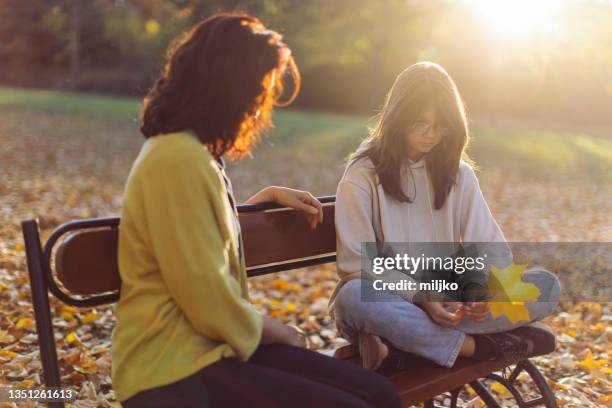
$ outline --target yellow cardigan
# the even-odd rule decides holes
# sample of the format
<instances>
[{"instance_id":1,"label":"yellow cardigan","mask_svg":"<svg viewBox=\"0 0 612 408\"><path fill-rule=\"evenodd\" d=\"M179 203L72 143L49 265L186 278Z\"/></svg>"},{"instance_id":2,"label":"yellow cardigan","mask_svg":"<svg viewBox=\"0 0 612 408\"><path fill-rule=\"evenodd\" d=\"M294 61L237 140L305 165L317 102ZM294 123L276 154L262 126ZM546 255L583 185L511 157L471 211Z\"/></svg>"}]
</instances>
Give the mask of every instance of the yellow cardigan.
<instances>
[{"instance_id":1,"label":"yellow cardigan","mask_svg":"<svg viewBox=\"0 0 612 408\"><path fill-rule=\"evenodd\" d=\"M117 323L112 336L112 381L118 400L123 401L144 390L178 381L225 357L235 357L246 361L259 345L262 327L262 317L248 301L245 269L239 249L234 217L226 193L226 187L212 156L193 134L186 132L156 136L146 140L130 172L125 190L119 233L119 267L122 283L120 299L116 308Z\"/></svg>"}]
</instances>

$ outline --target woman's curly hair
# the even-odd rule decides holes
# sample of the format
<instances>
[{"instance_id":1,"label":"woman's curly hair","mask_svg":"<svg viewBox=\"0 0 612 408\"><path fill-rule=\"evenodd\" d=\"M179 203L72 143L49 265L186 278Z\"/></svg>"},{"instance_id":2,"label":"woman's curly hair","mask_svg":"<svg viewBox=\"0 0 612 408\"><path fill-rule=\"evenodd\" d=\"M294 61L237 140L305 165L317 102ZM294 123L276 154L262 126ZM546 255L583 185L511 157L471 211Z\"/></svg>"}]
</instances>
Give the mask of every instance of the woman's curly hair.
<instances>
[{"instance_id":1,"label":"woman's curly hair","mask_svg":"<svg viewBox=\"0 0 612 408\"><path fill-rule=\"evenodd\" d=\"M266 29L258 19L245 14L219 13L204 20L176 41L169 49L161 75L144 100L141 131L146 138L158 135L189 130L194 132L203 144L216 156L226 155L232 158L240 158L249 153L261 133L267 131L271 124L271 114L274 106L285 106L293 100L299 91L300 76L290 50L278 33ZM286 101L281 103L279 99L283 93L283 76L287 71L292 75L294 84L293 92Z\"/></svg>"}]
</instances>

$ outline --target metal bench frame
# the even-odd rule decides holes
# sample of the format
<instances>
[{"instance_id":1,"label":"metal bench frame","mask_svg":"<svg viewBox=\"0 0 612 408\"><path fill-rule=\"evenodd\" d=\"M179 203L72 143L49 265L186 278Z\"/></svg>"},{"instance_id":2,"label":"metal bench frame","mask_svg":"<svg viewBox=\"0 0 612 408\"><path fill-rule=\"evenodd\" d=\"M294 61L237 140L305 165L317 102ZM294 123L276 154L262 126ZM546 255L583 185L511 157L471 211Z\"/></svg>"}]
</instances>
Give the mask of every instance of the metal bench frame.
<instances>
[{"instance_id":1,"label":"metal bench frame","mask_svg":"<svg viewBox=\"0 0 612 408\"><path fill-rule=\"evenodd\" d=\"M77 297L61 288L57 283L51 264L54 247L65 235L71 232L104 228L117 229L120 223L120 218L116 217L87 219L68 222L56 228L42 247L41 245L38 222L34 220L23 221L22 226L37 331L43 370L44 386L49 387L61 387L61 382L49 298L49 292L64 303L76 307L92 307L111 304L119 301L119 291L105 293L84 297ZM498 382L508 389L520 407L530 407L542 404L548 407L556 407L554 396L544 377L533 363L527 359L519 362L509 376L502 376L490 372L483 377ZM248 277L264 275L277 272L335 262L336 258L335 253L305 259L293 260L272 265L266 265L247 268ZM541 393L541 397L531 401L524 401L515 386L515 381L522 370L528 373ZM489 407L500 407L494 397L478 379L469 383L479 396ZM275 204L239 205L238 210L241 214L283 208ZM447 391L451 393L451 408L457 405L457 398L462 387ZM335 203L335 196L328 196L318 198L324 204ZM51 402L47 405L52 408L64 408L64 402ZM425 407L434 407L433 394L425 402ZM358 361L354 356L346 360Z\"/></svg>"}]
</instances>

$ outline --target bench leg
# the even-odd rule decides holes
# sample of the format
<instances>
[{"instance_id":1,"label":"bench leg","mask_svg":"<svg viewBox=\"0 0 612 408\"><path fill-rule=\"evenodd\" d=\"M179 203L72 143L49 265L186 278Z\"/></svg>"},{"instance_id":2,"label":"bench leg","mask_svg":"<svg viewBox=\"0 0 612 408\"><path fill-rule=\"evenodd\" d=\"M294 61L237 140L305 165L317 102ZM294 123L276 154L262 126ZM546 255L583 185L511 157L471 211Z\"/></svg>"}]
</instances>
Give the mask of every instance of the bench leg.
<instances>
[{"instance_id":1,"label":"bench leg","mask_svg":"<svg viewBox=\"0 0 612 408\"><path fill-rule=\"evenodd\" d=\"M52 321L49 302L47 285L44 271L42 249L40 245L40 240L36 221L27 221L22 224L26 253L26 257L30 281L31 291L41 359L43 368L43 374L44 382L46 387L61 387L61 382L56 352ZM64 408L63 402L48 402L48 408Z\"/></svg>"},{"instance_id":2,"label":"bench leg","mask_svg":"<svg viewBox=\"0 0 612 408\"><path fill-rule=\"evenodd\" d=\"M491 373L484 378L494 381L502 385L511 393L519 408L526 408L538 406L544 406L548 408L557 408L557 406L554 394L544 376L530 360L526 359L517 363L515 367L509 375ZM526 401L521 393L517 388L515 382L519 375L523 370L527 373L540 393L540 397ZM501 408L501 405L497 402L496 398L484 384L481 380L476 380L469 383L480 399L490 408ZM451 403L450 408L456 408L459 394L463 387L451 390ZM423 402L425 408L436 408L433 398Z\"/></svg>"},{"instance_id":3,"label":"bench leg","mask_svg":"<svg viewBox=\"0 0 612 408\"><path fill-rule=\"evenodd\" d=\"M435 408L434 401L435 400L431 399L424 402L424 408Z\"/></svg>"},{"instance_id":4,"label":"bench leg","mask_svg":"<svg viewBox=\"0 0 612 408\"><path fill-rule=\"evenodd\" d=\"M460 392L463 387L459 387L451 391L451 403L450 408L457 408L457 404L458 398ZM430 399L428 400L423 402L424 406L424 408L436 408L435 401L434 399Z\"/></svg>"},{"instance_id":5,"label":"bench leg","mask_svg":"<svg viewBox=\"0 0 612 408\"><path fill-rule=\"evenodd\" d=\"M544 376L539 370L536 365L529 360L525 359L519 363L521 369L528 373L530 377L540 392L541 397L533 401L529 401L528 404L532 403L542 404L548 408L557 408L557 405L555 396ZM532 404L527 406L533 406Z\"/></svg>"},{"instance_id":6,"label":"bench leg","mask_svg":"<svg viewBox=\"0 0 612 408\"><path fill-rule=\"evenodd\" d=\"M557 408L556 400L552 391L543 375L533 363L527 359L517 363L515 368L509 376L494 374L496 373L489 374L486 378L497 382L505 387L512 395L516 401L518 407L525 408L539 406L543 405L548 408ZM527 373L540 393L540 397L531 400L525 401L522 395L516 387L515 381L523 370ZM487 406L496 408L501 406L496 402L495 398L479 379L470 383L472 387Z\"/></svg>"},{"instance_id":7,"label":"bench leg","mask_svg":"<svg viewBox=\"0 0 612 408\"><path fill-rule=\"evenodd\" d=\"M489 408L502 408L497 402L494 397L489 391L478 379L470 383L470 385L486 405Z\"/></svg>"},{"instance_id":8,"label":"bench leg","mask_svg":"<svg viewBox=\"0 0 612 408\"><path fill-rule=\"evenodd\" d=\"M457 403L458 397L460 392L463 387L461 387L451 391L451 404L450 408L457 408Z\"/></svg>"}]
</instances>

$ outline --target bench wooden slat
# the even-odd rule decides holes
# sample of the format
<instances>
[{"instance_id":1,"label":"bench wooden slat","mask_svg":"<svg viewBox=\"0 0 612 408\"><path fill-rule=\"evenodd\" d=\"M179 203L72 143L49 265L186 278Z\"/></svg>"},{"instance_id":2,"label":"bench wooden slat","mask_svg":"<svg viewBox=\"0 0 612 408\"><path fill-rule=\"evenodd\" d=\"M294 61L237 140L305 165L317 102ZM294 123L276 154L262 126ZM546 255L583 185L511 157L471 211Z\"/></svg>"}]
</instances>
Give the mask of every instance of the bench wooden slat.
<instances>
[{"instance_id":1,"label":"bench wooden slat","mask_svg":"<svg viewBox=\"0 0 612 408\"><path fill-rule=\"evenodd\" d=\"M82 230L71 235L60 244L56 252L55 261L55 269L58 278L71 293L81 295L90 295L119 290L120 280L117 263L118 230L114 229Z\"/></svg>"},{"instance_id":2,"label":"bench wooden slat","mask_svg":"<svg viewBox=\"0 0 612 408\"><path fill-rule=\"evenodd\" d=\"M335 253L336 247L336 239L334 223L334 205L323 206L324 212L324 222L318 225L315 230L310 229L305 215L301 212L286 209L261 212L240 214L240 222L247 267L251 267Z\"/></svg>"},{"instance_id":3,"label":"bench wooden slat","mask_svg":"<svg viewBox=\"0 0 612 408\"><path fill-rule=\"evenodd\" d=\"M293 261L297 259L319 256L335 252L334 205L326 205L324 209L324 222L314 230L310 229L305 216L302 212L286 209L242 213L239 217L243 239L247 268L263 265ZM79 231L64 239L56 251L55 267L58 278L71 293L78 295L89 295L117 291L120 286L117 255L118 229L97 229Z\"/></svg>"},{"instance_id":4,"label":"bench wooden slat","mask_svg":"<svg viewBox=\"0 0 612 408\"><path fill-rule=\"evenodd\" d=\"M415 405L432 397L457 388L475 380L484 377L490 373L504 368L507 364L500 361L473 362L459 358L452 368L442 367L426 359L413 355L405 357L406 370L387 370L382 372L394 385L400 396L403 406L410 406ZM351 345L347 345L335 350L334 357L359 365L360 361L357 348Z\"/></svg>"}]
</instances>

